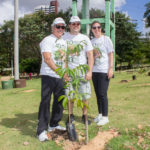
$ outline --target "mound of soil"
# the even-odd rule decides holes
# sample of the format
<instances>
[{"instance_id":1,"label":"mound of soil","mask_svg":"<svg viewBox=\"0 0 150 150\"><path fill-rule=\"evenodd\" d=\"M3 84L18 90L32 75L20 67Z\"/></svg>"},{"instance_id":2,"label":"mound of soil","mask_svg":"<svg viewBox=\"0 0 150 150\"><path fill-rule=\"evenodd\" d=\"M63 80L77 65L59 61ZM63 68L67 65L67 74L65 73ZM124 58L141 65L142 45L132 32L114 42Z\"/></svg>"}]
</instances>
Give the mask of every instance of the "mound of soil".
<instances>
[{"instance_id":1,"label":"mound of soil","mask_svg":"<svg viewBox=\"0 0 150 150\"><path fill-rule=\"evenodd\" d=\"M99 131L97 135L97 136L93 139L86 145L85 144L85 137L82 136L84 135L79 135L78 133L79 139L79 141L77 142L73 142L68 139L68 136L66 131L62 131L56 130L52 132L48 133L48 136L50 140L54 140L56 143L57 144L64 147L65 150L103 150L105 147L106 143L108 143L108 141L117 136L118 136L118 132L116 130L110 129L112 130L104 131L105 132Z\"/></svg>"},{"instance_id":2,"label":"mound of soil","mask_svg":"<svg viewBox=\"0 0 150 150\"><path fill-rule=\"evenodd\" d=\"M120 83L128 83L130 81L126 80L121 80Z\"/></svg>"}]
</instances>

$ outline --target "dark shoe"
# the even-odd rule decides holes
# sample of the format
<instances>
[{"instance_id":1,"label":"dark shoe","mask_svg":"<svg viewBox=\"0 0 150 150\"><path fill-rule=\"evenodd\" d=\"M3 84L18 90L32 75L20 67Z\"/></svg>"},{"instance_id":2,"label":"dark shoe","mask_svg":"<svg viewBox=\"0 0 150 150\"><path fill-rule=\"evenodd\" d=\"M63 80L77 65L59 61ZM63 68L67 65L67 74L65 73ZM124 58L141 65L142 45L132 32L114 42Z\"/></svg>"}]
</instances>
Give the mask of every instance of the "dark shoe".
<instances>
[{"instance_id":1,"label":"dark shoe","mask_svg":"<svg viewBox=\"0 0 150 150\"><path fill-rule=\"evenodd\" d=\"M84 114L82 117L82 122L85 124L86 123L85 116ZM88 119L88 125L92 124L91 123L90 119L89 121Z\"/></svg>"},{"instance_id":2,"label":"dark shoe","mask_svg":"<svg viewBox=\"0 0 150 150\"><path fill-rule=\"evenodd\" d=\"M74 120L74 115L72 114L70 114L70 123L72 123ZM68 118L66 123L68 123L69 121L69 116Z\"/></svg>"}]
</instances>

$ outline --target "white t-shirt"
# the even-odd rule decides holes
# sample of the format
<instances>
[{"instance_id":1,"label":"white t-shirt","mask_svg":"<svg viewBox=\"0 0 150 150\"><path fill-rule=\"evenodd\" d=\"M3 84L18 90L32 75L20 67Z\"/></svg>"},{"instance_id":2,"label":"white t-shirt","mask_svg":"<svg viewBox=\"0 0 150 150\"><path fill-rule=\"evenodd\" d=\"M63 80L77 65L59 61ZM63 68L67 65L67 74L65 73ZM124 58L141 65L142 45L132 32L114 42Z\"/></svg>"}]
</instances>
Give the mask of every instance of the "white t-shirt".
<instances>
[{"instance_id":1,"label":"white t-shirt","mask_svg":"<svg viewBox=\"0 0 150 150\"><path fill-rule=\"evenodd\" d=\"M93 68L93 72L97 72L108 73L109 65L109 55L107 55L111 52L114 52L113 45L111 39L107 36L102 35L100 38L95 38L91 40L92 44L94 48L94 57L96 57L94 63Z\"/></svg>"},{"instance_id":2,"label":"white t-shirt","mask_svg":"<svg viewBox=\"0 0 150 150\"><path fill-rule=\"evenodd\" d=\"M47 75L53 77L60 78L59 75L58 75L45 63L44 58L42 53L44 52L48 52L51 53L52 59L56 65L59 65L60 67L64 67L65 52L67 48L67 42L62 39L63 38L59 39L52 34L46 37L41 41L40 46L42 57L42 63L40 71L41 76L42 75Z\"/></svg>"},{"instance_id":3,"label":"white t-shirt","mask_svg":"<svg viewBox=\"0 0 150 150\"><path fill-rule=\"evenodd\" d=\"M65 33L62 38L67 41L67 43L68 49L73 50L73 48L77 46L78 44L79 48L77 49L80 49L80 52L77 52L69 55L68 63L68 67L72 69L82 64L87 64L87 57L86 53L89 51L93 50L93 47L90 40L87 36L80 33L76 35L73 35L69 33Z\"/></svg>"}]
</instances>

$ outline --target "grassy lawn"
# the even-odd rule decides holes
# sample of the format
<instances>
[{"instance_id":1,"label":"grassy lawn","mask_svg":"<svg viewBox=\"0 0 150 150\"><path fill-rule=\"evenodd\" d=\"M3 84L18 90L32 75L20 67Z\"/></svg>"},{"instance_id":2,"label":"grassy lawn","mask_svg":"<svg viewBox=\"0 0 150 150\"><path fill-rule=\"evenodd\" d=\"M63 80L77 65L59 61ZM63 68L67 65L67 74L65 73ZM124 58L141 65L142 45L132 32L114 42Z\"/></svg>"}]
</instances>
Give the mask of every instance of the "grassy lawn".
<instances>
[{"instance_id":1,"label":"grassy lawn","mask_svg":"<svg viewBox=\"0 0 150 150\"><path fill-rule=\"evenodd\" d=\"M121 72L115 74L115 78L111 80L109 88L108 96L109 100L109 117L110 121L109 124L103 127L97 127L95 123L92 123L89 127L89 139L95 137L99 129L103 130L114 129L120 133L119 136L111 140L106 147L106 149L111 150L144 150L150 150L150 77L145 74L137 74L137 80L132 80L132 73ZM0 86L0 150L54 150L61 150L64 149L53 141L50 141L42 143L38 141L36 136L37 118L38 109L40 101L40 86L41 79L34 79L32 80L27 80L27 86L23 88L3 90ZM76 129L81 133L85 133L85 128L81 121L82 111L74 106L75 121ZM92 121L97 114L97 109L96 98L93 90L92 92L92 97L90 100L90 104L89 117ZM65 126L65 122L68 113L66 108L64 112L63 118L60 124ZM123 83L119 82L122 80L126 80L129 82Z\"/></svg>"}]
</instances>

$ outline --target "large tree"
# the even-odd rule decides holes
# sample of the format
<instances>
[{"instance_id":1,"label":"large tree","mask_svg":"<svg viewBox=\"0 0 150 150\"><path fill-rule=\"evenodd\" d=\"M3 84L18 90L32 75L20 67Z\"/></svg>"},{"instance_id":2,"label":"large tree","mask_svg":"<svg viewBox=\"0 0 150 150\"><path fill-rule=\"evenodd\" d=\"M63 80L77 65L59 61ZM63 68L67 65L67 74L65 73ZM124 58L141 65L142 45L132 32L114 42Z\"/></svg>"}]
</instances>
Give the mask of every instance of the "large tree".
<instances>
[{"instance_id":1,"label":"large tree","mask_svg":"<svg viewBox=\"0 0 150 150\"><path fill-rule=\"evenodd\" d=\"M134 56L135 51L138 47L140 33L136 31L136 28L137 24L131 22L130 18L125 16L126 15L119 12L116 12L116 46L117 62L120 63L127 62L129 66L132 66L133 62L133 58L135 58L135 54Z\"/></svg>"},{"instance_id":2,"label":"large tree","mask_svg":"<svg viewBox=\"0 0 150 150\"><path fill-rule=\"evenodd\" d=\"M149 1L146 5L145 3L146 10L144 14L144 18L146 19L146 27L150 27L150 3Z\"/></svg>"},{"instance_id":3,"label":"large tree","mask_svg":"<svg viewBox=\"0 0 150 150\"><path fill-rule=\"evenodd\" d=\"M2 69L4 68L11 67L11 63L13 59L13 38L14 32L13 21L7 21L9 22L5 22L5 24L1 27L0 28L0 71L4 70Z\"/></svg>"},{"instance_id":4,"label":"large tree","mask_svg":"<svg viewBox=\"0 0 150 150\"><path fill-rule=\"evenodd\" d=\"M32 59L36 61L34 62L39 62L39 66L40 65L41 55L39 45L40 41L46 36L51 34L51 25L54 19L59 16L59 17L63 17L68 23L68 18L70 18L70 10L68 10L65 12L60 11L58 14L59 15L51 14L47 14L47 15L42 12L31 14L19 19L19 60L20 64L25 64L26 61L28 66L30 62L33 64L33 61L29 61ZM10 63L13 58L13 53L14 51L13 46L14 26L14 22L12 21L7 21L0 29L0 68L9 67L10 67ZM23 61L25 63L20 63ZM23 68L25 67L20 67Z\"/></svg>"}]
</instances>

